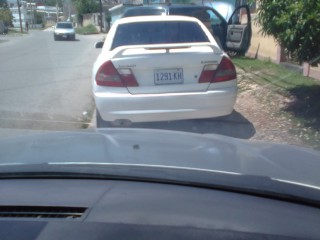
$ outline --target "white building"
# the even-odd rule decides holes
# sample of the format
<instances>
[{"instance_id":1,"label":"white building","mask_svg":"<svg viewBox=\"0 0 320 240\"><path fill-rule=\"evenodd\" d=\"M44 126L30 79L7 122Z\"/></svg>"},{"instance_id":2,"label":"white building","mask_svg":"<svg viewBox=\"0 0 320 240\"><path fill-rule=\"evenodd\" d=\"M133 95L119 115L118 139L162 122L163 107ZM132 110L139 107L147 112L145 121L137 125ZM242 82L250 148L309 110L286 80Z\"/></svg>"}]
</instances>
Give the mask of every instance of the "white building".
<instances>
[{"instance_id":1,"label":"white building","mask_svg":"<svg viewBox=\"0 0 320 240\"><path fill-rule=\"evenodd\" d=\"M45 18L48 20L52 20L56 21L57 17L57 11L60 17L63 13L60 8L58 8L58 12L56 7L50 6L37 6L36 3L28 3L25 1L20 1L20 8L22 27L25 28L26 26L26 22L28 22L30 28L35 27L36 27L36 20L34 15L34 11L44 13ZM12 12L13 18L13 24L15 28L20 28L19 14L17 4L16 2L11 2L10 5L10 11Z\"/></svg>"},{"instance_id":2,"label":"white building","mask_svg":"<svg viewBox=\"0 0 320 240\"><path fill-rule=\"evenodd\" d=\"M57 8L54 6L37 6L37 12L41 12L46 14L45 15L46 19L50 19L55 20L57 19ZM61 16L63 15L62 9L60 8L58 8L58 15Z\"/></svg>"},{"instance_id":3,"label":"white building","mask_svg":"<svg viewBox=\"0 0 320 240\"><path fill-rule=\"evenodd\" d=\"M27 20L30 26L34 24L34 15L33 11L36 10L36 6L34 5L26 5L28 4L24 1L20 1L21 5L20 10L21 20L23 28L25 28ZM10 7L10 11L12 12L13 20L13 26L16 28L20 28L19 13L17 4L13 5L15 6Z\"/></svg>"}]
</instances>

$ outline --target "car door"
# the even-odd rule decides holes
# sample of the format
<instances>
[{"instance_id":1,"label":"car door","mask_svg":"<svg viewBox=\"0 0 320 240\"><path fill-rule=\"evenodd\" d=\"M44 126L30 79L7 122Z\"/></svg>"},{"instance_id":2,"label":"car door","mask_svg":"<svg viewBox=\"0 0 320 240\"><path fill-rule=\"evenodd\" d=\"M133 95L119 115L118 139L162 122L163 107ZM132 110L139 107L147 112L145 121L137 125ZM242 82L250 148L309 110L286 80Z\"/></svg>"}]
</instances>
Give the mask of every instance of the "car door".
<instances>
[{"instance_id":1,"label":"car door","mask_svg":"<svg viewBox=\"0 0 320 240\"><path fill-rule=\"evenodd\" d=\"M221 48L225 50L226 46L227 23L225 19L214 9L210 7L204 6L199 7L197 6L188 6L184 7L180 6L178 7L174 7L174 6L170 8L169 13L171 15L176 15L191 16L196 18L200 20L208 29L213 36L220 47Z\"/></svg>"},{"instance_id":2,"label":"car door","mask_svg":"<svg viewBox=\"0 0 320 240\"><path fill-rule=\"evenodd\" d=\"M209 29L216 41L223 50L226 50L226 41L227 29L228 25L226 21L216 10L209 7L207 7L204 9L209 17L209 18L205 24ZM209 24L210 28L208 26Z\"/></svg>"},{"instance_id":3,"label":"car door","mask_svg":"<svg viewBox=\"0 0 320 240\"><path fill-rule=\"evenodd\" d=\"M248 5L242 5L237 7L231 16L228 22L226 38L226 46L225 50L229 52L234 52L242 56L248 50L250 46L252 33L251 24L251 19L250 10Z\"/></svg>"}]
</instances>

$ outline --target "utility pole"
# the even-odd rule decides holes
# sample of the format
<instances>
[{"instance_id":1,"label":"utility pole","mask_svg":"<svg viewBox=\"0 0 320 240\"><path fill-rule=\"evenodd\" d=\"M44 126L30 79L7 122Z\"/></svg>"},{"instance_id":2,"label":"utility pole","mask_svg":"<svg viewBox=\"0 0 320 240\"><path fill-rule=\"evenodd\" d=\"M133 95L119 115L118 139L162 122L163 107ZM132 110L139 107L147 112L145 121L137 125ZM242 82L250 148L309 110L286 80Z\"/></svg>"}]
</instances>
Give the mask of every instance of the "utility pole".
<instances>
[{"instance_id":1,"label":"utility pole","mask_svg":"<svg viewBox=\"0 0 320 240\"><path fill-rule=\"evenodd\" d=\"M20 28L21 34L23 31L22 26L21 13L20 8L20 4L19 0L17 0L18 11L19 15Z\"/></svg>"},{"instance_id":2,"label":"utility pole","mask_svg":"<svg viewBox=\"0 0 320 240\"><path fill-rule=\"evenodd\" d=\"M58 1L56 1L56 17L57 17L56 21L59 22L59 12L58 5Z\"/></svg>"},{"instance_id":3,"label":"utility pole","mask_svg":"<svg viewBox=\"0 0 320 240\"><path fill-rule=\"evenodd\" d=\"M100 10L100 31L102 34L102 28L103 18L102 14L103 10L102 4L102 0L99 0Z\"/></svg>"}]
</instances>

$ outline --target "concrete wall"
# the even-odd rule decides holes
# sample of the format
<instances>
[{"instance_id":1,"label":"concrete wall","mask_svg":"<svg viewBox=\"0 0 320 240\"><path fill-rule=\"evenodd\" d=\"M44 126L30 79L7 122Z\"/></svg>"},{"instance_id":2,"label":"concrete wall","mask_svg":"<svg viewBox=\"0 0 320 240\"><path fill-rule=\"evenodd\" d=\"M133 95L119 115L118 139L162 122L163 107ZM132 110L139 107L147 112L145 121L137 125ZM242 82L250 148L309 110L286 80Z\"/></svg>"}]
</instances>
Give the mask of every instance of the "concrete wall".
<instances>
[{"instance_id":1,"label":"concrete wall","mask_svg":"<svg viewBox=\"0 0 320 240\"><path fill-rule=\"evenodd\" d=\"M317 67L313 67L308 64L309 63L304 63L303 66L303 75L306 76L319 80L320 80L320 66L318 65Z\"/></svg>"},{"instance_id":2,"label":"concrete wall","mask_svg":"<svg viewBox=\"0 0 320 240\"><path fill-rule=\"evenodd\" d=\"M99 22L100 13L94 13L90 14L83 14L83 26L87 26L91 24L95 26L99 32L100 30L100 20ZM105 20L105 16L104 12L102 17L103 21L103 30L106 31L106 25L107 25L104 20Z\"/></svg>"},{"instance_id":3,"label":"concrete wall","mask_svg":"<svg viewBox=\"0 0 320 240\"><path fill-rule=\"evenodd\" d=\"M260 33L260 27L255 23L256 14L252 14L252 34L251 45L246 55L253 58L264 59L268 59L276 63L286 62L287 60L284 53L282 48L280 47L272 36L265 36ZM302 67L303 67L303 75L319 80L320 80L320 66L314 67L310 66L308 63L304 63ZM241 19L246 19L245 14Z\"/></svg>"},{"instance_id":4,"label":"concrete wall","mask_svg":"<svg viewBox=\"0 0 320 240\"><path fill-rule=\"evenodd\" d=\"M278 60L280 48L272 36L264 36L258 31L260 31L260 27L255 23L256 14L252 14L252 34L251 45L249 49L247 54L251 57L255 57L261 59L269 59L274 62L278 62Z\"/></svg>"}]
</instances>

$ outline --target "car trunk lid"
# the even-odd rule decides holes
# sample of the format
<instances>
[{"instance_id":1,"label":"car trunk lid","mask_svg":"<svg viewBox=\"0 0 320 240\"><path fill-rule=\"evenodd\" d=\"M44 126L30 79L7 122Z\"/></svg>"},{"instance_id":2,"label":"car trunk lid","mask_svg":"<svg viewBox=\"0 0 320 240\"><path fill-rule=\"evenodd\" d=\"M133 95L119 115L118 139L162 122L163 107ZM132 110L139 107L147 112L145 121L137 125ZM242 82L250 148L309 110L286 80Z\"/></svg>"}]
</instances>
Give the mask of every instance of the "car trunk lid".
<instances>
[{"instance_id":1,"label":"car trunk lid","mask_svg":"<svg viewBox=\"0 0 320 240\"><path fill-rule=\"evenodd\" d=\"M215 70L218 66L222 57L222 53L216 46L206 43L193 43L191 44L173 44L151 45L142 47L138 46L123 47L111 60L114 66L121 75L129 78L133 78L137 81L137 86L127 86L128 91L132 94L152 94L178 92L202 92L208 89L210 82L203 82L199 81L205 67L209 65Z\"/></svg>"}]
</instances>

